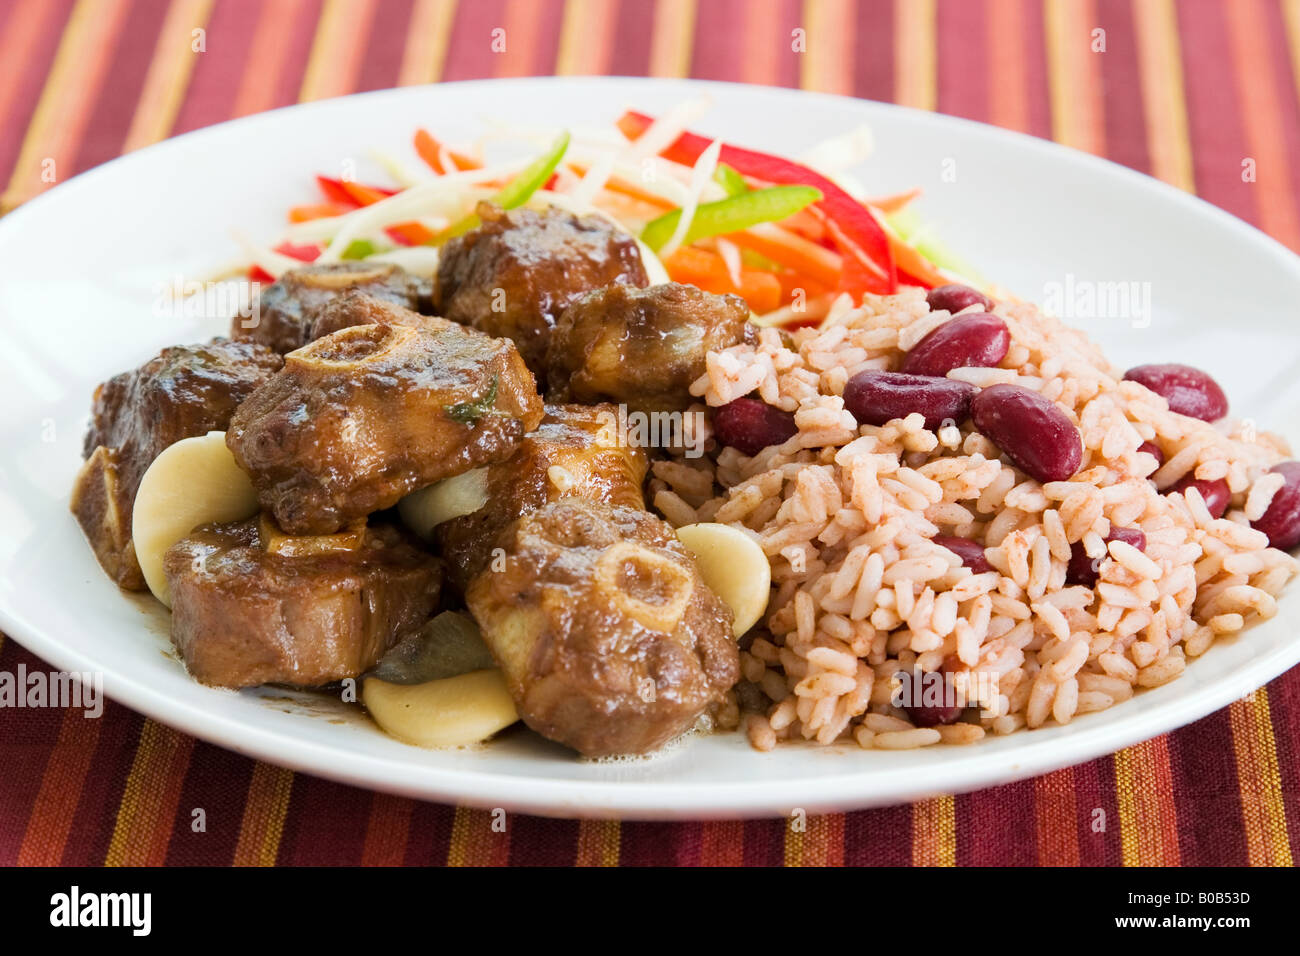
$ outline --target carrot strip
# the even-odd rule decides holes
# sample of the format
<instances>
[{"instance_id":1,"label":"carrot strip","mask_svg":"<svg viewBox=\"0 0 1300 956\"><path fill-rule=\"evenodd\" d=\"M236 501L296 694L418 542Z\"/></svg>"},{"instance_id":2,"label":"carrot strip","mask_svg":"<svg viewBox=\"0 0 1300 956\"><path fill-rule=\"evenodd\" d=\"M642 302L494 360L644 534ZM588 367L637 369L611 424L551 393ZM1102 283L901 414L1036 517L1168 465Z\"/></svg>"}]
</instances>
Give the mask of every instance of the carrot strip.
<instances>
[{"instance_id":1,"label":"carrot strip","mask_svg":"<svg viewBox=\"0 0 1300 956\"><path fill-rule=\"evenodd\" d=\"M718 254L690 246L683 246L663 260L669 276L675 281L694 285L703 290L717 294L736 294L745 299L752 311L760 314L774 310L780 306L783 292L780 279L773 273L752 269L741 269L739 286L734 282L724 261Z\"/></svg>"},{"instance_id":2,"label":"carrot strip","mask_svg":"<svg viewBox=\"0 0 1300 956\"><path fill-rule=\"evenodd\" d=\"M394 191L364 185L346 180L339 180L341 186L355 202L362 206L367 206L394 195Z\"/></svg>"},{"instance_id":3,"label":"carrot strip","mask_svg":"<svg viewBox=\"0 0 1300 956\"><path fill-rule=\"evenodd\" d=\"M327 203L301 205L292 207L289 212L289 221L293 223L299 223L341 215L353 209L355 205L345 205L327 202Z\"/></svg>"},{"instance_id":4,"label":"carrot strip","mask_svg":"<svg viewBox=\"0 0 1300 956\"><path fill-rule=\"evenodd\" d=\"M796 272L801 273L828 287L836 286L840 278L843 260L834 253L799 237L791 236L786 241L774 228L760 231L752 230L730 234L725 237L739 246L760 254Z\"/></svg>"},{"instance_id":5,"label":"carrot strip","mask_svg":"<svg viewBox=\"0 0 1300 956\"><path fill-rule=\"evenodd\" d=\"M435 233L419 222L413 221L404 223L399 223L385 228L385 232L397 243L407 246L412 246L428 244L435 238Z\"/></svg>"},{"instance_id":6,"label":"carrot strip","mask_svg":"<svg viewBox=\"0 0 1300 956\"><path fill-rule=\"evenodd\" d=\"M414 146L417 153L426 164L438 174L444 174L449 171L443 161L443 146L426 129L417 129L414 139ZM482 163L469 156L449 150L445 152L457 170L464 171L482 168Z\"/></svg>"},{"instance_id":7,"label":"carrot strip","mask_svg":"<svg viewBox=\"0 0 1300 956\"><path fill-rule=\"evenodd\" d=\"M625 179L611 175L606 181L603 188L608 191L617 193L663 209L675 208L673 204L661 196L648 191ZM578 163L570 162L566 164L580 177L584 177L590 168Z\"/></svg>"}]
</instances>

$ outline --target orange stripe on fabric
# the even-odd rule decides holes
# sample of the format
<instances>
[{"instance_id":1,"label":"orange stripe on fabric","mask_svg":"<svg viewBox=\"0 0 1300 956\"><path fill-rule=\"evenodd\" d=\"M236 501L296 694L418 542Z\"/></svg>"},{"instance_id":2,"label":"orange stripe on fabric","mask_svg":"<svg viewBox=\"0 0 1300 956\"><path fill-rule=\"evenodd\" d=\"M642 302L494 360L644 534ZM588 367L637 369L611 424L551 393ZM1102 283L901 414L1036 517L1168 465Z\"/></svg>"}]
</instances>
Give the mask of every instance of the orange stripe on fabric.
<instances>
[{"instance_id":1,"label":"orange stripe on fabric","mask_svg":"<svg viewBox=\"0 0 1300 956\"><path fill-rule=\"evenodd\" d=\"M1102 90L1099 64L1096 58L1104 54L1092 52L1092 31L1097 26L1092 0L1044 0L1044 6L1053 135L1057 141L1072 147L1097 154L1104 154L1106 145L1102 109Z\"/></svg>"},{"instance_id":2,"label":"orange stripe on fabric","mask_svg":"<svg viewBox=\"0 0 1300 956\"><path fill-rule=\"evenodd\" d=\"M718 866L735 867L742 866L744 861L744 823L740 821L706 821L701 826L700 837L701 847L699 863L702 866Z\"/></svg>"},{"instance_id":3,"label":"orange stripe on fabric","mask_svg":"<svg viewBox=\"0 0 1300 956\"><path fill-rule=\"evenodd\" d=\"M577 844L575 866L617 866L620 858L621 844L621 828L618 821L585 819L580 821Z\"/></svg>"},{"instance_id":4,"label":"orange stripe on fabric","mask_svg":"<svg viewBox=\"0 0 1300 956\"><path fill-rule=\"evenodd\" d=\"M456 0L416 0L411 16L403 58L397 82L399 86L414 85L437 82L441 78L456 8Z\"/></svg>"},{"instance_id":5,"label":"orange stripe on fabric","mask_svg":"<svg viewBox=\"0 0 1300 956\"><path fill-rule=\"evenodd\" d=\"M1270 66L1272 51L1265 33L1265 18L1261 0L1239 0L1225 16L1234 65L1232 72L1235 79L1240 116L1251 158L1256 159L1258 224L1266 232L1295 251L1300 251L1300 225L1289 173L1294 158L1287 156L1284 123L1295 118L1284 109L1273 79L1274 73Z\"/></svg>"},{"instance_id":6,"label":"orange stripe on fabric","mask_svg":"<svg viewBox=\"0 0 1300 956\"><path fill-rule=\"evenodd\" d=\"M301 28L304 0L271 0L262 7L232 112L235 117L247 115L265 110L274 105L281 74L290 49L283 39L289 32Z\"/></svg>"},{"instance_id":7,"label":"orange stripe on fabric","mask_svg":"<svg viewBox=\"0 0 1300 956\"><path fill-rule=\"evenodd\" d=\"M6 73L14 77L23 75L31 69L30 58L36 51L36 42L47 18L58 9L46 0L19 0L0 35L0 63L4 63ZM11 81L0 85L0 126L7 125L8 112L20 87L18 82Z\"/></svg>"},{"instance_id":8,"label":"orange stripe on fabric","mask_svg":"<svg viewBox=\"0 0 1300 956\"><path fill-rule=\"evenodd\" d=\"M58 737L49 758L17 858L19 866L56 866L60 864L77 807L99 738L101 719L87 719L81 711L70 709L65 712Z\"/></svg>"},{"instance_id":9,"label":"orange stripe on fabric","mask_svg":"<svg viewBox=\"0 0 1300 956\"><path fill-rule=\"evenodd\" d=\"M1282 0L1282 8L1291 60L1292 73L1296 86L1296 95L1300 98L1300 0Z\"/></svg>"},{"instance_id":10,"label":"orange stripe on fabric","mask_svg":"<svg viewBox=\"0 0 1300 956\"><path fill-rule=\"evenodd\" d=\"M120 804L112 837L105 861L105 866L161 866L165 861L194 739L149 719L144 719L139 741Z\"/></svg>"},{"instance_id":11,"label":"orange stripe on fabric","mask_svg":"<svg viewBox=\"0 0 1300 956\"><path fill-rule=\"evenodd\" d=\"M360 71L376 11L375 0L325 0L299 94L299 101L305 102L346 94L353 91Z\"/></svg>"},{"instance_id":12,"label":"orange stripe on fabric","mask_svg":"<svg viewBox=\"0 0 1300 956\"><path fill-rule=\"evenodd\" d=\"M1034 805L1037 846L1037 864L1041 866L1078 866L1080 862L1078 839L1078 812L1076 800L1076 786L1073 771L1066 768L1034 779Z\"/></svg>"},{"instance_id":13,"label":"orange stripe on fabric","mask_svg":"<svg viewBox=\"0 0 1300 956\"><path fill-rule=\"evenodd\" d=\"M538 39L544 11L541 5L528 0L506 0L504 19L504 35L506 47L504 52L496 54L497 66L495 73L496 77L517 77L534 75L537 71L536 66L540 45Z\"/></svg>"},{"instance_id":14,"label":"orange stripe on fabric","mask_svg":"<svg viewBox=\"0 0 1300 956\"><path fill-rule=\"evenodd\" d=\"M753 84L772 85L778 83L782 44L789 44L792 38L782 37L778 43L771 33L777 20L776 0L752 0L743 6L740 28L743 32L745 54L740 61L741 81ZM793 51L786 45L785 52L793 56Z\"/></svg>"},{"instance_id":15,"label":"orange stripe on fabric","mask_svg":"<svg viewBox=\"0 0 1300 956\"><path fill-rule=\"evenodd\" d=\"M803 19L807 32L807 49L800 59L800 84L804 89L847 95L853 92L852 60L855 40L855 19L852 4L845 0L804 0Z\"/></svg>"},{"instance_id":16,"label":"orange stripe on fabric","mask_svg":"<svg viewBox=\"0 0 1300 956\"><path fill-rule=\"evenodd\" d=\"M508 833L499 827L508 827L508 819L501 812L458 807L455 812L447 861L447 866L503 866L508 863L510 842ZM495 830L493 821L500 821Z\"/></svg>"},{"instance_id":17,"label":"orange stripe on fabric","mask_svg":"<svg viewBox=\"0 0 1300 956\"><path fill-rule=\"evenodd\" d=\"M184 96L197 57L201 54L193 49L195 39L193 31L205 28L212 10L212 0L173 0L160 31L153 56L123 149L127 152L162 140L170 133Z\"/></svg>"},{"instance_id":18,"label":"orange stripe on fabric","mask_svg":"<svg viewBox=\"0 0 1300 956\"><path fill-rule=\"evenodd\" d=\"M258 761L255 765L250 781L238 839L232 861L234 866L274 866L277 861L294 780L293 772Z\"/></svg>"},{"instance_id":19,"label":"orange stripe on fabric","mask_svg":"<svg viewBox=\"0 0 1300 956\"><path fill-rule=\"evenodd\" d=\"M831 814L807 817L799 829L791 823L786 826L785 866L842 866L844 846L844 814Z\"/></svg>"},{"instance_id":20,"label":"orange stripe on fabric","mask_svg":"<svg viewBox=\"0 0 1300 956\"><path fill-rule=\"evenodd\" d=\"M1024 132L1029 126L1028 72L1024 48L1022 22L1022 0L988 0L986 40L989 48L989 121L996 125Z\"/></svg>"},{"instance_id":21,"label":"orange stripe on fabric","mask_svg":"<svg viewBox=\"0 0 1300 956\"><path fill-rule=\"evenodd\" d=\"M1114 761L1121 834L1121 857L1124 866L1178 866L1181 858L1178 836L1177 810L1173 798L1173 784L1167 738L1159 737L1117 752Z\"/></svg>"},{"instance_id":22,"label":"orange stripe on fabric","mask_svg":"<svg viewBox=\"0 0 1300 956\"><path fill-rule=\"evenodd\" d=\"M936 0L895 0L894 9L895 30L894 43L895 74L894 81L894 100L897 104L931 111L936 108L937 94Z\"/></svg>"},{"instance_id":23,"label":"orange stripe on fabric","mask_svg":"<svg viewBox=\"0 0 1300 956\"><path fill-rule=\"evenodd\" d=\"M1183 77L1183 65L1176 18L1176 7L1173 0L1146 0L1133 6L1139 65L1147 128L1147 140L1152 175L1189 192L1195 191L1193 164Z\"/></svg>"},{"instance_id":24,"label":"orange stripe on fabric","mask_svg":"<svg viewBox=\"0 0 1300 956\"><path fill-rule=\"evenodd\" d=\"M375 793L373 800L362 851L361 864L368 866L398 866L403 865L414 803L410 799L386 794Z\"/></svg>"},{"instance_id":25,"label":"orange stripe on fabric","mask_svg":"<svg viewBox=\"0 0 1300 956\"><path fill-rule=\"evenodd\" d=\"M693 48L696 13L696 0L659 0L656 4L649 62L649 75L659 77L684 77L689 74Z\"/></svg>"},{"instance_id":26,"label":"orange stripe on fabric","mask_svg":"<svg viewBox=\"0 0 1300 956\"><path fill-rule=\"evenodd\" d=\"M913 804L913 834L912 863L917 866L956 866L956 843L955 798L951 796L942 796Z\"/></svg>"},{"instance_id":27,"label":"orange stripe on fabric","mask_svg":"<svg viewBox=\"0 0 1300 956\"><path fill-rule=\"evenodd\" d=\"M47 81L29 126L7 188L0 198L0 213L9 209L54 185L41 177L48 161L52 161L55 180L60 181L71 173L70 167L101 88L125 18L126 0L79 0L65 28Z\"/></svg>"},{"instance_id":28,"label":"orange stripe on fabric","mask_svg":"<svg viewBox=\"0 0 1300 956\"><path fill-rule=\"evenodd\" d=\"M558 75L599 75L605 73L609 64L617 13L616 0L566 0L555 72Z\"/></svg>"},{"instance_id":29,"label":"orange stripe on fabric","mask_svg":"<svg viewBox=\"0 0 1300 956\"><path fill-rule=\"evenodd\" d=\"M1294 862L1288 838L1285 806L1267 689L1262 687L1247 698L1233 703L1229 709L1249 864L1253 866L1293 866Z\"/></svg>"}]
</instances>

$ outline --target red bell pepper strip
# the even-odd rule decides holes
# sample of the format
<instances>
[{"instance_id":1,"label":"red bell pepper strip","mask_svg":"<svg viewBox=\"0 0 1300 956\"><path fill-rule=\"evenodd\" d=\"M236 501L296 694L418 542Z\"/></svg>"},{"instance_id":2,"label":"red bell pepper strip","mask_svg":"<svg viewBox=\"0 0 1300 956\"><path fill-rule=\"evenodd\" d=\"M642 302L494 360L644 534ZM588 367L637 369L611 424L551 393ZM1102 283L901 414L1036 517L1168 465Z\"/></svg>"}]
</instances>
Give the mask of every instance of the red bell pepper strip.
<instances>
[{"instance_id":1,"label":"red bell pepper strip","mask_svg":"<svg viewBox=\"0 0 1300 956\"><path fill-rule=\"evenodd\" d=\"M316 243L306 244L296 244L285 241L272 250L282 255L304 262L313 262L321 255L322 247Z\"/></svg>"},{"instance_id":2,"label":"red bell pepper strip","mask_svg":"<svg viewBox=\"0 0 1300 956\"><path fill-rule=\"evenodd\" d=\"M774 184L798 184L811 186L821 191L823 198L812 207L822 215L836 245L846 256L845 289L857 297L864 292L891 294L897 291L897 275L888 236L869 210L833 182L805 166L773 155L724 144L718 158L744 176ZM686 132L661 152L664 157L691 167L712 141L706 137ZM652 116L629 110L618 121L619 128L629 139L636 140L654 121ZM847 268L849 258L862 268L853 270Z\"/></svg>"},{"instance_id":3,"label":"red bell pepper strip","mask_svg":"<svg viewBox=\"0 0 1300 956\"><path fill-rule=\"evenodd\" d=\"M366 185L325 176L317 175L317 181L324 195L332 202L354 209L364 205L368 205L395 194L396 190Z\"/></svg>"}]
</instances>

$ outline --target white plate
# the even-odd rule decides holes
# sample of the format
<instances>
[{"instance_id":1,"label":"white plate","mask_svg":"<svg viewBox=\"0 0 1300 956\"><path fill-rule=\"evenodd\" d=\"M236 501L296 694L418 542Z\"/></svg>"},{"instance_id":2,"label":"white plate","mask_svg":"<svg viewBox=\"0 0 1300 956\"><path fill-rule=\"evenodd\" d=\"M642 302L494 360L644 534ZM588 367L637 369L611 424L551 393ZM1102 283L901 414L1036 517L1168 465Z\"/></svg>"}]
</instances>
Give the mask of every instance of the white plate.
<instances>
[{"instance_id":1,"label":"white plate","mask_svg":"<svg viewBox=\"0 0 1300 956\"><path fill-rule=\"evenodd\" d=\"M123 595L103 576L66 507L93 387L111 374L139 363L161 346L221 332L224 322L191 322L155 316L156 287L234 253L232 226L262 238L276 235L288 204L312 200L311 174L355 161L360 179L370 175L365 149L404 146L418 124L452 141L471 139L490 118L554 125L606 122L628 105L659 112L689 95L707 91L716 107L697 127L734 141L790 154L864 121L875 131L877 153L857 172L876 194L922 185L924 214L939 235L1005 286L1033 300L1066 280L1147 282L1155 317L1148 329L1120 320L1084 322L1119 364L1182 360L1210 368L1232 397L1234 410L1270 428L1293 428L1300 405L1293 323L1300 296L1300 261L1268 238L1215 208L1120 167L1041 141L950 118L837 97L719 84L583 78L465 83L373 93L275 111L182 136L90 171L0 220L0 529L0 626L59 669L102 671L109 696L171 726L239 752L337 780L428 799L549 814L676 818L817 812L872 806L996 785L1093 758L1205 716L1300 661L1300 596L1289 594L1276 618L1212 649L1171 684L1072 723L967 746L892 753L795 745L759 755L737 734L689 740L655 759L609 764L583 762L530 734L516 731L476 752L424 752L389 740L354 710L304 695L216 691L190 681L170 653L165 612L149 599Z\"/></svg>"}]
</instances>

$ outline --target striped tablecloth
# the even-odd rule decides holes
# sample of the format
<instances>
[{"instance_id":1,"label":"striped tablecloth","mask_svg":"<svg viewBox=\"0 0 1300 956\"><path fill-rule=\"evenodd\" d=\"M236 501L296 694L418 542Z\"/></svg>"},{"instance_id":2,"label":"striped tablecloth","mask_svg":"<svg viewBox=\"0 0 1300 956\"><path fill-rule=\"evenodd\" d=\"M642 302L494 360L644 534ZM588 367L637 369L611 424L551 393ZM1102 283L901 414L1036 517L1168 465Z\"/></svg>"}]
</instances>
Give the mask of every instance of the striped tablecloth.
<instances>
[{"instance_id":1,"label":"striped tablecloth","mask_svg":"<svg viewBox=\"0 0 1300 956\"><path fill-rule=\"evenodd\" d=\"M938 110L1021 130L1103 155L1196 193L1299 249L1300 219L1300 0L808 0L271 0L0 0L0 182L5 210L40 192L51 160L59 180L122 153L187 130L272 107L375 88L493 76L608 73L709 78L809 88ZM0 709L0 863L45 864L534 864L1291 864L1300 844L1300 668L1247 698L1183 730L1084 765L1014 785L889 809L812 818L802 832L775 821L652 824L512 818L500 834L486 813L374 794L258 763L189 738L113 704L95 721L77 711ZM0 672L44 666L11 639L1 639ZM488 39L497 26L506 29L506 52L493 53ZM791 52L794 30L803 30L807 53ZM193 832L194 808L204 809L206 832ZM1255 182L1241 176L1245 161L1254 159Z\"/></svg>"}]
</instances>

